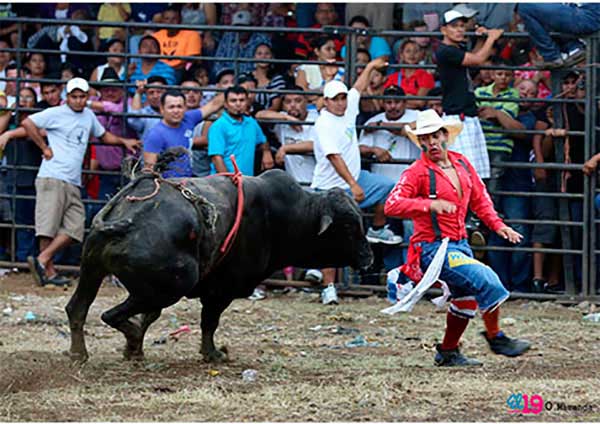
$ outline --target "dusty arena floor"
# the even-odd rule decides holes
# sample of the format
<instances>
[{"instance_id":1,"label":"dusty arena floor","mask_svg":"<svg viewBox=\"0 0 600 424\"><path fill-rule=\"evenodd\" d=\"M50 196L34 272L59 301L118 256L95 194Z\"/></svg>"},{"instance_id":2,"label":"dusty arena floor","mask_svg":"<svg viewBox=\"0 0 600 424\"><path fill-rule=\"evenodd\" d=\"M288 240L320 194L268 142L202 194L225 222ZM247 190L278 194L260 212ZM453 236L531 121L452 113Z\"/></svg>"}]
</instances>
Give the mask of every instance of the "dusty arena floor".
<instances>
[{"instance_id":1,"label":"dusty arena floor","mask_svg":"<svg viewBox=\"0 0 600 424\"><path fill-rule=\"evenodd\" d=\"M204 364L199 355L199 301L186 299L165 311L146 336L144 363L125 362L120 354L124 338L100 321L100 314L125 297L125 291L105 284L90 311L86 331L90 360L84 365L73 365L62 352L69 348L69 331L64 308L73 290L34 287L27 273L0 277L0 421L461 421L597 421L600 417L599 375L600 324L583 323L580 317L594 306L566 307L554 304L521 301L508 303L502 313L507 334L529 338L535 347L522 358L511 359L492 355L478 332L482 329L481 319L474 320L463 339L463 351L485 362L480 369L440 369L433 366L434 345L442 336L445 314L436 312L432 304L423 300L411 314L388 317L378 312L387 304L382 298L346 299L338 307L322 307L316 294L270 292L268 299L258 302L238 299L224 314L217 335L217 345L227 345L231 361L225 364ZM511 394L540 395L547 408L539 414L511 414L506 402ZM181 333L177 341L168 334L184 325L189 325L192 333ZM247 369L257 370L254 382L242 379L242 373ZM353 343L367 346L351 347Z\"/></svg>"}]
</instances>

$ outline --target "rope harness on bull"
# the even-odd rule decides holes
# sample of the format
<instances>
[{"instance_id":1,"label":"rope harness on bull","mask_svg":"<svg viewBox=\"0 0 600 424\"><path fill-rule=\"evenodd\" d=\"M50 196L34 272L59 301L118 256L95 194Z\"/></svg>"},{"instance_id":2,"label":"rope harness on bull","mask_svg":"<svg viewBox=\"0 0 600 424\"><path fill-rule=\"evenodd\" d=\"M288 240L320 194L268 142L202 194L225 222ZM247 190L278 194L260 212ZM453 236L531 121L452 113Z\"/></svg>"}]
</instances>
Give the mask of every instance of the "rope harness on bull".
<instances>
[{"instance_id":1,"label":"rope harness on bull","mask_svg":"<svg viewBox=\"0 0 600 424\"><path fill-rule=\"evenodd\" d=\"M226 172L215 174L205 178L210 178L220 176L225 176L229 177L237 188L237 208L234 223L220 248L221 259L226 255L231 247L239 229L243 212L244 201L243 184L243 176L237 165L233 154L230 157L235 172ZM186 186L187 180L176 183L163 178L161 174L152 169L144 169L140 172L144 174L154 175L154 180L155 188L153 192L144 196L126 196L126 200L130 202L136 202L149 200L156 196L159 192L161 187L161 183L166 183L181 192L182 196L192 203L197 202L200 198L191 189Z\"/></svg>"}]
</instances>

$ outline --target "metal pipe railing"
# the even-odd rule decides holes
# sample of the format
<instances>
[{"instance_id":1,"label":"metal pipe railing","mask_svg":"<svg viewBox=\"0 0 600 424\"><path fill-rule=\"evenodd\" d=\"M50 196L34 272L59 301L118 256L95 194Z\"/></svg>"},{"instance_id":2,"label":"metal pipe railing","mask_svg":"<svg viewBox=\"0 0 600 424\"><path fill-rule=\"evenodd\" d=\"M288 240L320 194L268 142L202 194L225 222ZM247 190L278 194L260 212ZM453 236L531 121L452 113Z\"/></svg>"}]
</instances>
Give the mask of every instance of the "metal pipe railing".
<instances>
[{"instance_id":1,"label":"metal pipe railing","mask_svg":"<svg viewBox=\"0 0 600 424\"><path fill-rule=\"evenodd\" d=\"M584 237L581 249L572 248L568 242L560 249L544 248L490 246L473 249L485 251L511 251L552 253L583 256L584 296L592 296L595 292L595 254L600 253L596 248L594 232L588 229L600 223L591 211L593 207L593 194L597 191L594 178L585 177L584 182L584 193L547 193L498 190L491 194L534 198L545 197L558 198L561 203L561 219L555 220L507 219L507 223L530 225L537 224L555 225L562 228L563 236L568 229L583 229ZM87 25L92 27L111 26L124 28L127 35L132 27L206 30L235 32L238 36L242 32L326 34L346 35L347 60L333 64L346 67L347 81L351 83L362 66L355 63L356 46L355 37L362 34L385 36L440 36L439 32L427 33L423 32L360 30L344 27L314 29L300 28L296 29L282 28L144 24L124 22L106 23L107 22L17 18L0 18L0 26L6 22L17 22L19 43L16 49L0 49L16 54L17 68L22 69L21 52L34 52L57 55L66 53L59 50L20 48L23 44L22 23ZM598 67L592 65L598 62L597 37L590 37L587 47L586 88L588 95L585 99L502 99L478 98L487 101L523 103L545 103L555 106L555 118L557 126L561 127L558 104L583 104L586 109L585 131L568 131L566 136L585 136L585 158L589 157L600 146L596 146L596 131L600 131L600 127L595 125L597 113L595 101L600 99L596 82ZM303 63L322 65L332 65L328 62L281 59L261 59L232 57L144 55L128 53L129 36L125 38L125 53L118 54L103 52L71 51L67 54L95 57L117 56L124 58L126 64L135 58L198 60L217 62L221 61L234 62L236 74L240 64L262 62L285 65ZM582 164L561 164L562 157L559 153L556 163L542 163L498 162L490 165L504 168L535 169L540 168L558 171L581 171ZM565 211L566 201L584 201L584 216L582 221L571 221ZM275 90L257 89L251 91L257 93L319 95L320 91ZM0 78L5 81L15 81L18 88L22 84L32 82L64 82L59 80L24 78ZM435 65L390 64L389 69L436 69ZM33 227L13 223L7 224L0 223L0 228L11 228L13 252L11 258L14 263L14 230ZM539 70L545 69L541 67L497 66L481 66L481 69ZM294 122L263 119L258 121L267 124L298 125L312 125L314 122ZM35 198L31 196L17 195L14 186L11 195L0 194L0 198L10 198L14 209L17 200ZM565 260L565 274L569 291L573 291L572 266ZM544 131L495 130L494 132L509 134L544 134ZM440 100L438 96L392 96L399 99L422 100ZM157 117L152 115L124 112L105 114L120 117ZM133 83L107 83L98 82L97 87L117 86L128 89L135 87ZM84 170L83 174L96 175L123 175L118 172ZM10 165L4 168L10 172L17 170L35 170L37 167L23 167ZM214 87L199 87L191 90L220 92L224 90ZM527 38L528 33L505 33L504 37ZM33 112L39 109L16 108L16 114ZM408 164L412 162L408 158L388 162L392 164ZM85 199L84 204L104 204L103 200ZM557 82L557 77L569 69L553 71L553 80ZM128 90L124 91L123 110L127 111ZM562 138L555 138L555 145L558 153L562 146ZM366 96L362 99L385 99L391 96ZM558 93L560 87L555 84L553 92ZM365 159L364 163L376 163L376 161ZM553 34L569 38L574 37L562 34ZM382 126L377 129L398 129ZM169 88L180 88L180 86L169 86ZM356 126L360 130L368 127ZM473 32L467 36L476 36Z\"/></svg>"}]
</instances>

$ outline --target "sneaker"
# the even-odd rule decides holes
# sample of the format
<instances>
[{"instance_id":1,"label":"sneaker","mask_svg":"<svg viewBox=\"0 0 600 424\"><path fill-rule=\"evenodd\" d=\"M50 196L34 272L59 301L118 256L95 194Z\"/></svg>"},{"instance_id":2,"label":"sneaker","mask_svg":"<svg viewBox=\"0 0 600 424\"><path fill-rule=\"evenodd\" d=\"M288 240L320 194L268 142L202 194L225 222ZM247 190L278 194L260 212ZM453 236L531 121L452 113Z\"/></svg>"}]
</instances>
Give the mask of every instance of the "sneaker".
<instances>
[{"instance_id":1,"label":"sneaker","mask_svg":"<svg viewBox=\"0 0 600 424\"><path fill-rule=\"evenodd\" d=\"M257 287L258 288L255 288L251 296L248 297L248 300L256 301L265 299L266 298L266 294L265 291Z\"/></svg>"},{"instance_id":2,"label":"sneaker","mask_svg":"<svg viewBox=\"0 0 600 424\"><path fill-rule=\"evenodd\" d=\"M561 56L555 59L550 61L544 61L538 65L547 69L554 69L562 67L566 66L565 65L565 63Z\"/></svg>"},{"instance_id":3,"label":"sneaker","mask_svg":"<svg viewBox=\"0 0 600 424\"><path fill-rule=\"evenodd\" d=\"M323 279L323 275L321 271L317 269L310 269L308 270L307 270L304 278L305 280L314 284L318 284L322 283Z\"/></svg>"},{"instance_id":4,"label":"sneaker","mask_svg":"<svg viewBox=\"0 0 600 424\"><path fill-rule=\"evenodd\" d=\"M532 292L535 293L544 293L544 288L547 283L542 279L537 278L532 280Z\"/></svg>"},{"instance_id":5,"label":"sneaker","mask_svg":"<svg viewBox=\"0 0 600 424\"><path fill-rule=\"evenodd\" d=\"M484 235L480 230L476 230L471 233L469 245L477 247L482 247L486 246L486 240ZM481 250L474 250L473 252L475 259L482 260L485 256L485 251Z\"/></svg>"},{"instance_id":6,"label":"sneaker","mask_svg":"<svg viewBox=\"0 0 600 424\"><path fill-rule=\"evenodd\" d=\"M376 230L371 227L368 229L366 239L371 243L381 243L391 245L400 244L403 240L401 236L394 234L392 230L390 230L388 225L385 225L382 229Z\"/></svg>"},{"instance_id":7,"label":"sneaker","mask_svg":"<svg viewBox=\"0 0 600 424\"><path fill-rule=\"evenodd\" d=\"M585 59L585 50L579 47L572 50L567 53L562 53L561 58L565 66L572 66L580 62Z\"/></svg>"},{"instance_id":8,"label":"sneaker","mask_svg":"<svg viewBox=\"0 0 600 424\"><path fill-rule=\"evenodd\" d=\"M33 276L34 280L38 286L43 286L47 283L47 279L43 265L39 261L36 257L32 256L27 256L27 260L32 277Z\"/></svg>"},{"instance_id":9,"label":"sneaker","mask_svg":"<svg viewBox=\"0 0 600 424\"><path fill-rule=\"evenodd\" d=\"M339 302L336 289L334 283L329 283L326 288L322 290L321 295L322 304L324 305L333 304L339 304Z\"/></svg>"},{"instance_id":10,"label":"sneaker","mask_svg":"<svg viewBox=\"0 0 600 424\"><path fill-rule=\"evenodd\" d=\"M491 349L494 353L510 357L514 357L519 356L526 352L531 346L530 342L523 340L508 338L502 331L493 339L488 339L486 331L482 331L480 334L486 339Z\"/></svg>"},{"instance_id":11,"label":"sneaker","mask_svg":"<svg viewBox=\"0 0 600 424\"><path fill-rule=\"evenodd\" d=\"M72 282L69 278L57 274L52 277L48 277L46 281L46 284L51 284L57 286L70 286Z\"/></svg>"},{"instance_id":12,"label":"sneaker","mask_svg":"<svg viewBox=\"0 0 600 424\"><path fill-rule=\"evenodd\" d=\"M441 344L437 344L436 347L437 352L434 359L435 366L482 366L482 362L477 360L465 357L457 348L450 350L441 350Z\"/></svg>"}]
</instances>

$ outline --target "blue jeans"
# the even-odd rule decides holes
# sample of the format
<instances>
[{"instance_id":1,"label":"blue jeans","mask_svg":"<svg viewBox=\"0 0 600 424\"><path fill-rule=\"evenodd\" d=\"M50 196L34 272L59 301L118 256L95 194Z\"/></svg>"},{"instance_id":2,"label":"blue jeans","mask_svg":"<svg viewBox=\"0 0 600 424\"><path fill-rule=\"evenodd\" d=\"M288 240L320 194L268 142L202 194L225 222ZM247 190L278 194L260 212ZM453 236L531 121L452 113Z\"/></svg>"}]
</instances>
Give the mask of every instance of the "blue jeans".
<instances>
[{"instance_id":1,"label":"blue jeans","mask_svg":"<svg viewBox=\"0 0 600 424\"><path fill-rule=\"evenodd\" d=\"M439 278L447 283L453 297L457 298L469 296L474 296L482 313L504 301L509 297L509 292L505 289L497 275L491 268L473 258L473 254L466 240L450 241L440 276ZM421 268L425 273L442 241L436 241L431 243L424 242L418 243L422 247L421 262Z\"/></svg>"},{"instance_id":2,"label":"blue jeans","mask_svg":"<svg viewBox=\"0 0 600 424\"><path fill-rule=\"evenodd\" d=\"M571 200L569 203L571 221L582 222L583 220L583 200ZM583 232L582 227L571 227L571 233L572 249L581 249L583 245ZM582 255L576 254L578 255L574 255L574 274L576 282L579 283L582 281Z\"/></svg>"},{"instance_id":3,"label":"blue jeans","mask_svg":"<svg viewBox=\"0 0 600 424\"><path fill-rule=\"evenodd\" d=\"M532 257L530 253L526 252L488 251L488 261L493 270L497 273L500 279L508 290L527 291L532 267ZM531 198L507 196L500 199L500 209L504 214L507 219L530 219ZM490 237L489 246L500 246L505 247L509 246L526 247L530 245L531 226L527 224L510 224L513 229L523 235L523 239L519 244L514 245L501 238L494 232Z\"/></svg>"},{"instance_id":4,"label":"blue jeans","mask_svg":"<svg viewBox=\"0 0 600 424\"><path fill-rule=\"evenodd\" d=\"M367 171L361 169L357 183L363 190L366 198L358 205L362 209L369 208L369 207L380 204L384 204L389 194L395 185L394 181L387 177ZM351 190L347 188L346 192L351 196L352 196Z\"/></svg>"},{"instance_id":5,"label":"blue jeans","mask_svg":"<svg viewBox=\"0 0 600 424\"><path fill-rule=\"evenodd\" d=\"M539 52L546 61L551 61L559 58L561 50L555 41L550 37L549 32L555 31L567 34L578 35L592 33L600 30L600 4L588 3L578 7L556 3L519 3L518 12ZM574 44L571 40L563 49L571 50Z\"/></svg>"},{"instance_id":6,"label":"blue jeans","mask_svg":"<svg viewBox=\"0 0 600 424\"><path fill-rule=\"evenodd\" d=\"M15 223L19 225L35 225L35 187L21 187L17 186L16 194L24 196L33 196L33 199L17 199L15 206ZM15 251L16 260L20 262L25 262L28 256L34 256L37 251L35 232L33 229L17 229L15 234L16 240L16 253Z\"/></svg>"}]
</instances>

